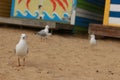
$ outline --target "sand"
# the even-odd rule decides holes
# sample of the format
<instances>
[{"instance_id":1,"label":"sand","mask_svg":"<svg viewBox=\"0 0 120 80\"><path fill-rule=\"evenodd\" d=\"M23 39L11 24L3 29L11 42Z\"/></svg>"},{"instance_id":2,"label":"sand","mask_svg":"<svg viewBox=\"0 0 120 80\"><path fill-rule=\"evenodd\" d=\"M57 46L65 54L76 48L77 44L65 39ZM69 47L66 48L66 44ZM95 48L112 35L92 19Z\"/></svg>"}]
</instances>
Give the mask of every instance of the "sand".
<instances>
[{"instance_id":1,"label":"sand","mask_svg":"<svg viewBox=\"0 0 120 80\"><path fill-rule=\"evenodd\" d=\"M47 41L41 41L40 37L34 34L37 30L31 30L15 28L4 27L0 27L0 80L119 80L120 78L120 39L114 39L110 38L104 39L98 39L97 41L97 45L92 47L89 45L89 41L88 36L84 35L80 35L76 36L67 34L63 34L59 35L60 34L54 34L50 37L49 37ZM17 58L17 57L14 52L15 47L19 40L21 33L26 33L27 35L27 42L29 46L29 53L27 57L26 58L26 64L27 65L18 67Z\"/></svg>"}]
</instances>

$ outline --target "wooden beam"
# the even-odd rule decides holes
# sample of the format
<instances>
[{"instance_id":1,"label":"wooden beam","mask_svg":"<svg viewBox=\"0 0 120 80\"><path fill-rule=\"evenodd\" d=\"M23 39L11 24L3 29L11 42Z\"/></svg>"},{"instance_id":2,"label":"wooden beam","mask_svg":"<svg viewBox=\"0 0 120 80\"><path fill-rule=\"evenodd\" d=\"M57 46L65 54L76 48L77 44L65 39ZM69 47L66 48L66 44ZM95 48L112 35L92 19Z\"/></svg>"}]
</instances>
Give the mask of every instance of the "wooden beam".
<instances>
[{"instance_id":1,"label":"wooden beam","mask_svg":"<svg viewBox=\"0 0 120 80\"><path fill-rule=\"evenodd\" d=\"M91 34L93 34L103 36L113 37L120 38L120 27L110 26L108 26L100 24L90 24L89 27L88 33Z\"/></svg>"},{"instance_id":2,"label":"wooden beam","mask_svg":"<svg viewBox=\"0 0 120 80\"><path fill-rule=\"evenodd\" d=\"M74 26L75 25L72 25L64 23L56 23L56 29L60 29L69 30L73 30Z\"/></svg>"},{"instance_id":3,"label":"wooden beam","mask_svg":"<svg viewBox=\"0 0 120 80\"><path fill-rule=\"evenodd\" d=\"M51 29L52 28L55 28L56 27L56 23L55 22L45 21L33 19L26 19L14 18L10 18L0 17L0 23L11 24L19 25L24 26L35 27L39 28L40 27L44 27L45 25L49 25Z\"/></svg>"}]
</instances>

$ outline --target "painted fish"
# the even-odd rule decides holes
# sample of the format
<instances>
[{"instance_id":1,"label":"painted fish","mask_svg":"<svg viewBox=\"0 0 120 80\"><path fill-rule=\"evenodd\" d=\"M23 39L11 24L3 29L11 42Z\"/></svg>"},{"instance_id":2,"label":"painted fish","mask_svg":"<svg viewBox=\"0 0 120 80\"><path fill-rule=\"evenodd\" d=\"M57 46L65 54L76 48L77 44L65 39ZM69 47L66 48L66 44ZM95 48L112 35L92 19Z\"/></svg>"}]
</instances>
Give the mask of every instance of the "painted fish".
<instances>
[{"instance_id":1,"label":"painted fish","mask_svg":"<svg viewBox=\"0 0 120 80\"><path fill-rule=\"evenodd\" d=\"M68 1L67 0L63 0L63 1L66 5L68 8Z\"/></svg>"},{"instance_id":2,"label":"painted fish","mask_svg":"<svg viewBox=\"0 0 120 80\"><path fill-rule=\"evenodd\" d=\"M66 9L62 2L60 0L56 0L60 6L64 9L65 12L66 10Z\"/></svg>"},{"instance_id":3,"label":"painted fish","mask_svg":"<svg viewBox=\"0 0 120 80\"><path fill-rule=\"evenodd\" d=\"M29 10L29 6L30 0L27 0L26 5L26 6Z\"/></svg>"},{"instance_id":4,"label":"painted fish","mask_svg":"<svg viewBox=\"0 0 120 80\"><path fill-rule=\"evenodd\" d=\"M49 0L52 2L53 6L53 11L57 10L56 9L56 4L55 0Z\"/></svg>"},{"instance_id":5,"label":"painted fish","mask_svg":"<svg viewBox=\"0 0 120 80\"><path fill-rule=\"evenodd\" d=\"M66 10L65 6L66 5L68 8L68 1L66 0L61 0L63 1L59 0L50 0L53 5L53 11L57 10L56 9L57 4L56 6L57 2L61 8L65 11L66 11ZM65 5L64 5L63 3L65 3Z\"/></svg>"},{"instance_id":6,"label":"painted fish","mask_svg":"<svg viewBox=\"0 0 120 80\"><path fill-rule=\"evenodd\" d=\"M19 0L18 3L19 4L20 4L22 0Z\"/></svg>"},{"instance_id":7,"label":"painted fish","mask_svg":"<svg viewBox=\"0 0 120 80\"><path fill-rule=\"evenodd\" d=\"M30 0L27 0L26 5L26 6L29 10L29 6ZM18 3L19 4L20 4L22 0L19 0Z\"/></svg>"}]
</instances>

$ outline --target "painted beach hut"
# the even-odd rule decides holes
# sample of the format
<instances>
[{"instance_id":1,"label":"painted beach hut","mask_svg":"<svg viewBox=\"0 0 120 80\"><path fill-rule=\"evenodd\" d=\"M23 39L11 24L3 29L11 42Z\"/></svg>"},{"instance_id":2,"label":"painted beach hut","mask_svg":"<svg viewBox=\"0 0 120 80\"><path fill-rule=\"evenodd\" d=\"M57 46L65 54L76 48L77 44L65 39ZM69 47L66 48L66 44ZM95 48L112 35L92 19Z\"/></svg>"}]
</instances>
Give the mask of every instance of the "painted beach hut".
<instances>
[{"instance_id":1,"label":"painted beach hut","mask_svg":"<svg viewBox=\"0 0 120 80\"><path fill-rule=\"evenodd\" d=\"M106 0L105 2L105 6L104 15L103 24L100 25L96 24L91 24L89 28L89 34L93 33L97 35L103 36L107 36L120 38L120 0Z\"/></svg>"},{"instance_id":2,"label":"painted beach hut","mask_svg":"<svg viewBox=\"0 0 120 80\"><path fill-rule=\"evenodd\" d=\"M74 13L75 7L74 7L76 4L76 0L68 0L70 1L66 0L12 0L12 4L11 17L18 18L34 19L35 19L39 20L38 19L46 21L50 21L62 23L73 24L75 23L71 22L73 23L70 22L73 21L74 21L73 17L72 16L72 13ZM71 21L71 17L72 17L72 19Z\"/></svg>"},{"instance_id":3,"label":"painted beach hut","mask_svg":"<svg viewBox=\"0 0 120 80\"><path fill-rule=\"evenodd\" d=\"M34 26L38 27L41 26L45 26L47 24L53 27L54 26L55 28L56 24L57 23L70 24L68 25L69 27L71 23L73 26L75 22L75 9L77 0L68 0L70 1L66 0L0 0L0 5L1 3L0 10L0 23L3 23L14 24L28 26Z\"/></svg>"},{"instance_id":4,"label":"painted beach hut","mask_svg":"<svg viewBox=\"0 0 120 80\"><path fill-rule=\"evenodd\" d=\"M2 15L4 14L4 11L8 11L7 15L8 17L7 21L6 18L0 18L0 22L4 22L17 24L21 25L25 25L29 26L29 25L33 26L37 26L37 27L41 25L42 23L42 26L46 24L48 24L52 26L57 26L56 23L62 23L63 25L60 25L60 29L61 28L69 26L67 29L72 29L69 27L74 27L70 25L74 25L76 27L74 28L79 28L83 27L84 28L88 28L89 23L102 23L103 18L104 6L104 0L0 0L1 1L0 4L3 1L4 4L8 4L10 9L12 10L2 8ZM0 16L0 17L4 17L4 16ZM66 24L68 24L69 25L64 25ZM45 21L47 22L44 22Z\"/></svg>"}]
</instances>

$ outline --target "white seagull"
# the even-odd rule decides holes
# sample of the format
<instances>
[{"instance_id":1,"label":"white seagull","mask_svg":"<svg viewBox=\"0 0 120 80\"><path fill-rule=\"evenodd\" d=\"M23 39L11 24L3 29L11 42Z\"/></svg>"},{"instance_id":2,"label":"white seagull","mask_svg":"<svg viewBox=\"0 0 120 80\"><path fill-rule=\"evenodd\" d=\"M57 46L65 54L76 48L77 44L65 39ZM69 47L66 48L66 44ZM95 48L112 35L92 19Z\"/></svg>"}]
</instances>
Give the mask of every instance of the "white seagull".
<instances>
[{"instance_id":1,"label":"white seagull","mask_svg":"<svg viewBox=\"0 0 120 80\"><path fill-rule=\"evenodd\" d=\"M92 45L96 45L96 42L95 35L93 34L89 36L91 37L90 40L90 44Z\"/></svg>"},{"instance_id":2,"label":"white seagull","mask_svg":"<svg viewBox=\"0 0 120 80\"><path fill-rule=\"evenodd\" d=\"M47 25L46 24L45 28L36 33L37 34L41 36L41 38L42 40L42 37L47 38L47 36L49 36L53 34L49 33L49 26Z\"/></svg>"},{"instance_id":3,"label":"white seagull","mask_svg":"<svg viewBox=\"0 0 120 80\"><path fill-rule=\"evenodd\" d=\"M26 34L21 34L21 37L17 45L16 46L15 50L16 54L18 57L18 65L21 66L20 61L21 57L23 60L23 67L25 64L25 58L28 53L28 48L26 40Z\"/></svg>"}]
</instances>

